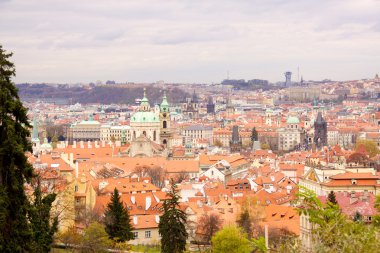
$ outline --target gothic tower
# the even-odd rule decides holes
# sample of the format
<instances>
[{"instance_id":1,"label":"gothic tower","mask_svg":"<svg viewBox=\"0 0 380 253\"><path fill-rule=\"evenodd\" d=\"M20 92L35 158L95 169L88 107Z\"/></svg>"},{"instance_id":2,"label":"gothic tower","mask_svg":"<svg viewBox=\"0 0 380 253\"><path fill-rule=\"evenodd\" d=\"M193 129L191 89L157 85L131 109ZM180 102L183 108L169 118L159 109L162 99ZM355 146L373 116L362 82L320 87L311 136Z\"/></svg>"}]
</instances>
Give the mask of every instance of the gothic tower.
<instances>
[{"instance_id":1,"label":"gothic tower","mask_svg":"<svg viewBox=\"0 0 380 253\"><path fill-rule=\"evenodd\" d=\"M240 152L242 148L242 141L239 136L239 127L236 125L234 125L232 131L232 138L230 142L230 152L232 153L236 152Z\"/></svg>"},{"instance_id":2,"label":"gothic tower","mask_svg":"<svg viewBox=\"0 0 380 253\"><path fill-rule=\"evenodd\" d=\"M207 113L210 114L214 114L215 112L215 103L214 103L212 98L213 97L209 96L207 106Z\"/></svg>"},{"instance_id":3,"label":"gothic tower","mask_svg":"<svg viewBox=\"0 0 380 253\"><path fill-rule=\"evenodd\" d=\"M314 142L318 148L320 148L327 145L327 122L323 119L321 111L320 113L319 111L316 119L314 123Z\"/></svg>"}]
</instances>

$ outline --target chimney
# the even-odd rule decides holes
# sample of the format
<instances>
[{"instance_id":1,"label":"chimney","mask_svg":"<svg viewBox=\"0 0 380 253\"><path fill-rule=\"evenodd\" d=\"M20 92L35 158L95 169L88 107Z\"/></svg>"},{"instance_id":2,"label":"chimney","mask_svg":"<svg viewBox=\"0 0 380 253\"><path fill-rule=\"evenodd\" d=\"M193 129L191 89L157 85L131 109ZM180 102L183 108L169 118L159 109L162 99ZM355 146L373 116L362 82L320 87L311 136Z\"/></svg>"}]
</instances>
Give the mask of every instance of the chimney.
<instances>
[{"instance_id":1,"label":"chimney","mask_svg":"<svg viewBox=\"0 0 380 253\"><path fill-rule=\"evenodd\" d=\"M69 153L69 160L72 165L73 163L73 153Z\"/></svg>"},{"instance_id":2,"label":"chimney","mask_svg":"<svg viewBox=\"0 0 380 253\"><path fill-rule=\"evenodd\" d=\"M75 164L75 173L77 179L79 176L79 165L77 161Z\"/></svg>"},{"instance_id":3,"label":"chimney","mask_svg":"<svg viewBox=\"0 0 380 253\"><path fill-rule=\"evenodd\" d=\"M105 146L105 141L101 141L103 142L101 144L103 149Z\"/></svg>"},{"instance_id":4,"label":"chimney","mask_svg":"<svg viewBox=\"0 0 380 253\"><path fill-rule=\"evenodd\" d=\"M77 145L76 141L73 141L73 148L76 148L77 146Z\"/></svg>"},{"instance_id":5,"label":"chimney","mask_svg":"<svg viewBox=\"0 0 380 253\"><path fill-rule=\"evenodd\" d=\"M84 142L82 141L80 141L80 148L82 148L83 150L84 146Z\"/></svg>"},{"instance_id":6,"label":"chimney","mask_svg":"<svg viewBox=\"0 0 380 253\"><path fill-rule=\"evenodd\" d=\"M152 203L151 198L152 197L148 196L147 195L146 200L145 210L148 210L151 205L151 201Z\"/></svg>"},{"instance_id":7,"label":"chimney","mask_svg":"<svg viewBox=\"0 0 380 253\"><path fill-rule=\"evenodd\" d=\"M138 218L135 214L133 217L133 221L134 225L137 225L138 223Z\"/></svg>"},{"instance_id":8,"label":"chimney","mask_svg":"<svg viewBox=\"0 0 380 253\"><path fill-rule=\"evenodd\" d=\"M89 142L88 140L87 145L89 149L92 148L92 145L90 141Z\"/></svg>"},{"instance_id":9,"label":"chimney","mask_svg":"<svg viewBox=\"0 0 380 253\"><path fill-rule=\"evenodd\" d=\"M131 200L132 204L135 204L136 202L135 196L133 195L131 195Z\"/></svg>"},{"instance_id":10,"label":"chimney","mask_svg":"<svg viewBox=\"0 0 380 253\"><path fill-rule=\"evenodd\" d=\"M160 219L159 215L155 215L155 220L158 225L160 220Z\"/></svg>"}]
</instances>

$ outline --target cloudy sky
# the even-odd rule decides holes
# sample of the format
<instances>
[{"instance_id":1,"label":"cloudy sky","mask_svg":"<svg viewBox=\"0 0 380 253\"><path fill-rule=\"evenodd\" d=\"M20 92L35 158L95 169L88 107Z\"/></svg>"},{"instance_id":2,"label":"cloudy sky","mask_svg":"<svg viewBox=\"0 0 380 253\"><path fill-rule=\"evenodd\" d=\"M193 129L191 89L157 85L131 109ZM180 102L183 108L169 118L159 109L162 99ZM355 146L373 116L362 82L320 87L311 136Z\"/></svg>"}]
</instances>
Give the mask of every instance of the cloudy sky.
<instances>
[{"instance_id":1,"label":"cloudy sky","mask_svg":"<svg viewBox=\"0 0 380 253\"><path fill-rule=\"evenodd\" d=\"M297 67L305 80L320 80L326 78L337 80L347 80L369 78L380 72L380 0L211 0L174 0L170 1L120 0L0 0L0 42L6 50L14 52L13 60L16 64L17 72L16 82L66 82L70 83L112 80L120 81L149 82L160 80L168 82L219 82L229 76L234 79L267 79L273 82L283 80L283 73L288 70L293 72L293 79L297 79Z\"/></svg>"}]
</instances>

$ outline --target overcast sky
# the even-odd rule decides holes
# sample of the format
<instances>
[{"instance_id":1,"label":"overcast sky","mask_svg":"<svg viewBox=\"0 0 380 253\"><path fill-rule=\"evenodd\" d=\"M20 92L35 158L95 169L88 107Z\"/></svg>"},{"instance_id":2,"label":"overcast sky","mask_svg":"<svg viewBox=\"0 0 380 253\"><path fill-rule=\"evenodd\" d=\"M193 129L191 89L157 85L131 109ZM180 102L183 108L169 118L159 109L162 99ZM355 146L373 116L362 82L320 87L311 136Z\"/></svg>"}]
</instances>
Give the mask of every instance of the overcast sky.
<instances>
[{"instance_id":1,"label":"overcast sky","mask_svg":"<svg viewBox=\"0 0 380 253\"><path fill-rule=\"evenodd\" d=\"M226 78L228 72L231 79L266 79L273 82L283 80L285 71L293 71L293 80L297 80L297 68L305 80L320 80L326 78L337 80L372 78L380 71L380 0L259 0L229 0L186 0L182 1L108 0L0 0L0 42L6 50L13 51L17 72L16 82L66 82L70 83L114 80L118 81L151 82L162 80L169 82L219 82Z\"/></svg>"}]
</instances>

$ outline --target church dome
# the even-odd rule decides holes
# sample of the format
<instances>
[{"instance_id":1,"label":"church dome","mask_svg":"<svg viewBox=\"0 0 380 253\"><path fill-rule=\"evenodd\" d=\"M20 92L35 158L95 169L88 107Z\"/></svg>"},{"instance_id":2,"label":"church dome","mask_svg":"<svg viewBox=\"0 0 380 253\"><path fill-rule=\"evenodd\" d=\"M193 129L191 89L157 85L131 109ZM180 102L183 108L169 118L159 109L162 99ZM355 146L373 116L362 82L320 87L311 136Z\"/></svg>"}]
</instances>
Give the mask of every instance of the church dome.
<instances>
[{"instance_id":1,"label":"church dome","mask_svg":"<svg viewBox=\"0 0 380 253\"><path fill-rule=\"evenodd\" d=\"M137 111L131 118L131 122L136 123L151 123L159 122L159 117L154 112L148 111Z\"/></svg>"},{"instance_id":2,"label":"church dome","mask_svg":"<svg viewBox=\"0 0 380 253\"><path fill-rule=\"evenodd\" d=\"M300 122L298 118L293 116L289 117L287 120L287 124L299 124Z\"/></svg>"}]
</instances>

